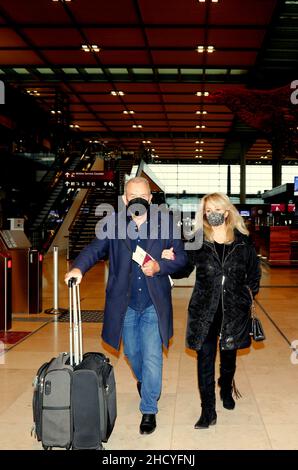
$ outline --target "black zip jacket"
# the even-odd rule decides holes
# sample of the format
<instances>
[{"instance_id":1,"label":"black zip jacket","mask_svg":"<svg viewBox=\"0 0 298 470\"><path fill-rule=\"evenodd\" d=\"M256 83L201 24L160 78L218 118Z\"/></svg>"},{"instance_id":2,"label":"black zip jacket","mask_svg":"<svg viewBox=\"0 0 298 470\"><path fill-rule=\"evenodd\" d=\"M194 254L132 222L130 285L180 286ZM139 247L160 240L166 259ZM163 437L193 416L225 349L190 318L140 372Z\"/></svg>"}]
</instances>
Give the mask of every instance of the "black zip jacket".
<instances>
[{"instance_id":1,"label":"black zip jacket","mask_svg":"<svg viewBox=\"0 0 298 470\"><path fill-rule=\"evenodd\" d=\"M187 251L189 260L188 266L172 277L179 278L188 277L196 266L196 279L188 310L188 320L186 336L187 347L196 350L200 350L212 323L220 301L222 305L222 321L220 331L220 349L225 350L247 348L251 344L250 329L250 309L251 301L248 286L254 295L258 293L261 274L259 262L255 249L248 237L235 230L235 239L233 243L225 246L226 255L223 261L219 258L213 243L204 240L201 250Z\"/></svg>"}]
</instances>

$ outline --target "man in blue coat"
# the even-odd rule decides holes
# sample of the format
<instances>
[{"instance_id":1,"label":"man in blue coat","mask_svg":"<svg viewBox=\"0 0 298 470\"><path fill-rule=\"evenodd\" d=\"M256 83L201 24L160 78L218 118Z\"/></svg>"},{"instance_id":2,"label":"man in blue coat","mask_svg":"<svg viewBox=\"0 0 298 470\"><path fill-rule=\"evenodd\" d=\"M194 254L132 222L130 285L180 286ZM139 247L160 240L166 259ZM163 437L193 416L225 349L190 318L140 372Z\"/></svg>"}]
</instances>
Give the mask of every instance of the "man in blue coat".
<instances>
[{"instance_id":1,"label":"man in blue coat","mask_svg":"<svg viewBox=\"0 0 298 470\"><path fill-rule=\"evenodd\" d=\"M105 226L111 229L103 232L103 223L97 228L97 238L84 248L74 262L71 271L65 275L66 284L71 277L76 277L78 284L85 273L100 259L109 257L109 275L106 290L106 299L102 334L103 340L118 351L123 338L124 352L128 359L137 381L137 387L141 398L140 409L142 416L140 427L140 434L151 434L156 427L157 402L161 393L162 379L162 344L168 349L169 341L173 334L173 323L170 275L187 265L187 257L182 241L174 235L174 223L168 212L150 211L150 205L152 197L148 181L140 176L126 182L123 200L128 209L107 217ZM173 248L175 256L174 260L162 259L162 250ZM148 256L142 261L143 252L150 254L149 261Z\"/></svg>"}]
</instances>

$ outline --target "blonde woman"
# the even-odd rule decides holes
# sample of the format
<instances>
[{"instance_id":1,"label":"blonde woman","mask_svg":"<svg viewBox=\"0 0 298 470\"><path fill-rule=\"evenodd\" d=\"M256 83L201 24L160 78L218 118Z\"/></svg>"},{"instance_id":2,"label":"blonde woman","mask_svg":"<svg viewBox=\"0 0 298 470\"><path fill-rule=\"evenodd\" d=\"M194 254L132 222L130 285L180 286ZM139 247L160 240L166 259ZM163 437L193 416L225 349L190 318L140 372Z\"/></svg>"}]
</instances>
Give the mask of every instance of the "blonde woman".
<instances>
[{"instance_id":1,"label":"blonde woman","mask_svg":"<svg viewBox=\"0 0 298 470\"><path fill-rule=\"evenodd\" d=\"M246 348L251 344L250 331L250 306L251 300L249 288L254 296L259 291L260 273L259 261L255 250L249 238L249 234L242 218L237 210L226 195L219 193L214 193L203 196L201 205L196 217L196 229L203 229L204 238L202 248L188 252L189 266L176 277L187 277L196 266L196 279L188 310L188 321L186 338L188 347L197 351L197 361L198 379L202 410L201 415L194 427L198 429L203 428L216 424L217 416L215 406L215 364L218 336L220 353L220 377L218 382L220 386L220 395L225 408L231 410L236 406L232 395L233 381L236 368L236 359L237 349ZM173 254L173 250L165 250L162 255L170 259Z\"/></svg>"}]
</instances>

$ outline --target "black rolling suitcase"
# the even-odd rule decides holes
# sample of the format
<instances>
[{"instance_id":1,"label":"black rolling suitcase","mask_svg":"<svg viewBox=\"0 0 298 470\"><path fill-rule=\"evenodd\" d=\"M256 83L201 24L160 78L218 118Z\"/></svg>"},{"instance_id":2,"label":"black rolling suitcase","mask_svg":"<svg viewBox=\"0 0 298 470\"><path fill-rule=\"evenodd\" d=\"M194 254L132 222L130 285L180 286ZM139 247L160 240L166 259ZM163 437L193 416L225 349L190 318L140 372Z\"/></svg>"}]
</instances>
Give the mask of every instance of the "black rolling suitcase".
<instances>
[{"instance_id":1,"label":"black rolling suitcase","mask_svg":"<svg viewBox=\"0 0 298 470\"><path fill-rule=\"evenodd\" d=\"M72 278L69 282L70 336L70 353L63 353L49 362L42 365L38 371L34 382L33 409L35 435L45 449L60 447L68 449L102 449L102 443L107 441L113 429L117 414L116 403L116 389L113 368L108 359L105 355L97 352L90 352L83 355L82 331L80 306L79 287Z\"/></svg>"}]
</instances>

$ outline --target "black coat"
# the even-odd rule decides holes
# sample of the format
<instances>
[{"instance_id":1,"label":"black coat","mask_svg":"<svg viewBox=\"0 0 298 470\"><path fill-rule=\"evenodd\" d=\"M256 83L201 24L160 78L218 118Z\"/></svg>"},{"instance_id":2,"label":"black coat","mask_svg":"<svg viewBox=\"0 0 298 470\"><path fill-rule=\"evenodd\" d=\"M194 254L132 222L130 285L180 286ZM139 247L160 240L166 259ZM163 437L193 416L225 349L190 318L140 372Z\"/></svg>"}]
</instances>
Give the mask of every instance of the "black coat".
<instances>
[{"instance_id":1,"label":"black coat","mask_svg":"<svg viewBox=\"0 0 298 470\"><path fill-rule=\"evenodd\" d=\"M223 264L220 259L213 244L205 240L201 249L192 251L188 251L189 263L187 268L176 277L187 277L196 266L196 279L188 310L188 321L186 337L187 347L196 350L200 350L209 330L219 306L219 302L222 302L222 321L220 331L220 347L224 350L247 348L251 344L250 329L250 311L251 299L248 288L249 287L254 295L258 293L261 273L257 254L248 236L243 235L235 230L235 241L230 245L225 246L226 255Z\"/></svg>"}]
</instances>

